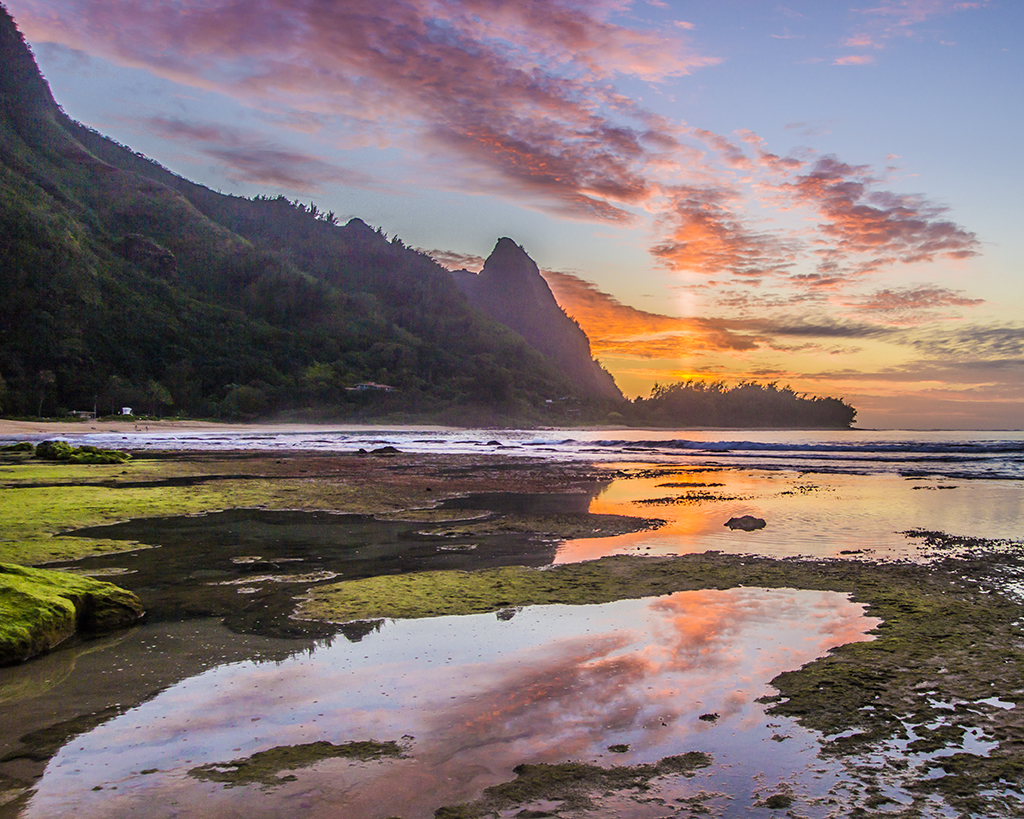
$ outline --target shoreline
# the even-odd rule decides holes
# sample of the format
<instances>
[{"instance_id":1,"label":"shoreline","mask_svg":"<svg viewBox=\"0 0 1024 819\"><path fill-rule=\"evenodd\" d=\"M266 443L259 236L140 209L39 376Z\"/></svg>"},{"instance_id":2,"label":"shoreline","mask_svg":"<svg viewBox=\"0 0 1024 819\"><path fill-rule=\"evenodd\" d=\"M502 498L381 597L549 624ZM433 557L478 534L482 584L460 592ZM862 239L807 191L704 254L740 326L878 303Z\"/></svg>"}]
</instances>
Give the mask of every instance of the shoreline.
<instances>
[{"instance_id":1,"label":"shoreline","mask_svg":"<svg viewBox=\"0 0 1024 819\"><path fill-rule=\"evenodd\" d=\"M28 421L0 419L0 437L47 435L60 436L102 433L207 432L273 434L334 431L366 432L381 429L414 431L454 431L461 428L441 425L422 424L336 423L271 422L267 423L236 423L194 420L165 419L142 421L54 421L50 420Z\"/></svg>"},{"instance_id":2,"label":"shoreline","mask_svg":"<svg viewBox=\"0 0 1024 819\"><path fill-rule=\"evenodd\" d=\"M492 613L548 602L588 604L684 588L770 587L827 589L851 594L883 621L871 642L844 644L819 659L771 681L779 694L766 699L767 713L795 718L829 738L822 751L842 758L853 776L870 788L882 787L889 776L917 794L921 805L938 795L956 808L1004 815L1000 793L987 793L988 783L1018 775L1019 734L1024 704L1016 678L1021 603L993 592L993 566L1019 567L1022 560L996 542L920 532L940 559L931 565L889 564L868 559L788 559L711 551L671 556L620 555L547 567L545 548L563 538L601 539L630 527L621 516L593 513L591 506L613 480L672 481L672 466L625 472L615 467L579 462L514 461L498 452L473 455L254 453L190 453L111 466L56 465L24 459L7 465L7 490L21 502L8 504L3 527L11 550L20 544L26 557L93 557L91 564L126 569L99 575L137 589L146 608L175 604L155 581L171 573L188 610L225 618L242 634L238 642L283 638L284 632L260 632L276 595L287 604L279 623L312 631L288 638L303 646L334 621L350 619L364 589L374 605L416 602L439 608L425 613L451 615L464 603ZM285 514L307 523L306 514L333 513L335 523L396 530L386 542L432 549L429 565L402 565L410 571L361 580L348 569L336 579L306 571L297 586L279 582L294 555L274 531L272 540L211 554L211 565L199 565L187 551L194 538L185 532L177 563L170 543L139 552L139 541L110 539L101 528L72 538L69 531L136 519L176 517L214 527L220 510L247 509L256 515ZM921 767L881 774L864 760L904 734L906 714L916 732L911 749ZM972 736L992 736L996 744L986 757L948 756ZM209 585L211 570L234 573L251 587L240 597L235 584ZM163 422L167 429L229 429L209 422ZM696 500L712 509L719 530L725 501L701 494ZM119 703L144 699L148 685L116 694ZM505 499L533 495L542 504L513 509ZM409 616L409 611L357 610L360 617ZM523 567L522 554L530 542L542 567ZM307 620L294 620L295 594L304 596ZM349 629L358 641L375 627L364 622ZM945 702L970 703L951 717ZM28 777L15 784L15 792L28 794ZM795 496L806 510L809 488ZM650 493L664 494L668 487L650 486ZM495 560L479 567L490 548ZM244 424L246 430L283 428ZM682 504L691 520L697 506ZM34 729L50 728L49 716ZM21 753L12 736L10 753ZM686 478L686 465L673 467Z\"/></svg>"}]
</instances>

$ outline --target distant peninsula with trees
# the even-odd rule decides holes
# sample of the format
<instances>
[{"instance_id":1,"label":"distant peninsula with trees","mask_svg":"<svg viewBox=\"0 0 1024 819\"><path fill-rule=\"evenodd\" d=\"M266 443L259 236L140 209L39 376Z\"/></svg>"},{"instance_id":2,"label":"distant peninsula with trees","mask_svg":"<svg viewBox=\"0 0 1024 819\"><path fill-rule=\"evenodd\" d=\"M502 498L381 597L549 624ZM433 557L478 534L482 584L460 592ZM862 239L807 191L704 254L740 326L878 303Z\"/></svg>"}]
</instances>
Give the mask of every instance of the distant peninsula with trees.
<instances>
[{"instance_id":1,"label":"distant peninsula with trees","mask_svg":"<svg viewBox=\"0 0 1024 819\"><path fill-rule=\"evenodd\" d=\"M0 4L0 261L5 291L0 307L0 413L9 416L67 416L76 411L115 415L128 406L138 415L240 420L437 422L460 425L552 425L608 423L667 426L849 427L857 411L837 398L808 398L776 385L689 382L656 388L649 397L630 402L592 355L588 337L557 303L533 260L511 239L501 238L480 274L451 270L356 218L340 225L335 214L283 197L223 195L176 175L150 159L70 119L54 99L14 21Z\"/></svg>"}]
</instances>

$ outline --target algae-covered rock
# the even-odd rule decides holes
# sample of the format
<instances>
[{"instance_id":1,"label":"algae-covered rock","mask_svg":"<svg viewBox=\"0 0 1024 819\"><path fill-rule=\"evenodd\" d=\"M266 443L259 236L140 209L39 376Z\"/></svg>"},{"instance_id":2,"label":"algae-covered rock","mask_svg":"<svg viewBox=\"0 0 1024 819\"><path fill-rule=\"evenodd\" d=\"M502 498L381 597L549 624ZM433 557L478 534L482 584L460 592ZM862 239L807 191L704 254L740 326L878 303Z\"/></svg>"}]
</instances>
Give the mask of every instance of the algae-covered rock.
<instances>
[{"instance_id":1,"label":"algae-covered rock","mask_svg":"<svg viewBox=\"0 0 1024 819\"><path fill-rule=\"evenodd\" d=\"M145 614L141 602L134 594L112 584L61 572L0 563L0 665L9 665L23 661L53 648L75 634L101 634L136 623Z\"/></svg>"},{"instance_id":2,"label":"algae-covered rock","mask_svg":"<svg viewBox=\"0 0 1024 819\"><path fill-rule=\"evenodd\" d=\"M602 796L621 797L640 796L641 800L652 780L669 776L692 777L698 770L711 766L714 757L706 753L692 751L676 756L666 757L656 763L605 767L574 761L552 764L523 764L514 768L515 779L485 789L482 796L475 801L442 807L435 811L435 819L479 819L490 816L531 816L528 806L539 801L560 803L557 816L567 813L593 812L597 815L611 815L600 803Z\"/></svg>"},{"instance_id":3,"label":"algae-covered rock","mask_svg":"<svg viewBox=\"0 0 1024 819\"><path fill-rule=\"evenodd\" d=\"M35 448L36 457L44 460L83 464L117 464L124 463L132 457L129 453L118 450L109 450L87 445L75 447L64 441L54 440L40 442Z\"/></svg>"},{"instance_id":4,"label":"algae-covered rock","mask_svg":"<svg viewBox=\"0 0 1024 819\"><path fill-rule=\"evenodd\" d=\"M404 758L406 749L396 741L379 742L374 740L368 740L338 744L322 741L290 746L277 746L247 757L226 762L205 764L191 769L189 775L198 779L224 783L225 787L254 784L260 784L270 787L296 780L296 776L283 772L312 766L324 760L334 758L345 758L361 761L374 761L386 758Z\"/></svg>"}]
</instances>

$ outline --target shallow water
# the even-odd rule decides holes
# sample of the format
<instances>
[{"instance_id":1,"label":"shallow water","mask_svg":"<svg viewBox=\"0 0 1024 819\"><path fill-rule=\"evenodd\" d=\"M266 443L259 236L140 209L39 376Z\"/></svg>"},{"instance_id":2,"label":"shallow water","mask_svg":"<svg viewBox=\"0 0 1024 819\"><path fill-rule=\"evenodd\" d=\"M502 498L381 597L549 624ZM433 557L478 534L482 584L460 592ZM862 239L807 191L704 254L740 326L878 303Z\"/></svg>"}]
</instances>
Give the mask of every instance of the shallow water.
<instances>
[{"instance_id":1,"label":"shallow water","mask_svg":"<svg viewBox=\"0 0 1024 819\"><path fill-rule=\"evenodd\" d=\"M659 529L598 539L571 540L560 545L555 563L577 562L614 554L686 554L713 550L728 553L754 553L775 557L807 556L817 558L850 557L884 560L921 558L920 539L908 538L904 532L922 529L990 539L1020 539L1024 530L1024 481L994 481L904 478L893 474L872 475L812 474L790 471L763 471L672 467L671 471L650 477L614 480L589 504L591 513L635 515L664 519L667 524ZM764 529L751 532L726 528L729 518L750 515L766 521ZM642 469L638 464L623 467Z\"/></svg>"},{"instance_id":2,"label":"shallow water","mask_svg":"<svg viewBox=\"0 0 1024 819\"><path fill-rule=\"evenodd\" d=\"M713 753L716 764L692 778L658 782L657 796L671 802L708 792L702 803L717 815L771 815L754 803L784 787L795 789L799 816L831 816L822 799L857 792L843 767L817 758L818 738L790 721L766 719L757 699L777 672L798 667L837 643L861 638L870 625L859 607L832 593L739 589L595 606L529 608L504 621L492 615L385 624L314 642L334 630L287 620L295 599L318 572L347 578L392 571L577 561L618 553L664 554L708 551L884 560L921 557L919 542L901 533L918 528L979 537L1019 539L1024 531L1024 472L1020 433L791 433L630 431L631 439L603 440L607 432L381 432L208 435L198 447L341 451L392 444L408 451L460 451L602 460L619 477L572 499L576 511L665 519L662 529L554 544L526 536L434 538L429 524L322 513L240 512L132 523L87 534L162 544L159 548L83 561L90 570L127 570L114 581L144 592L155 621L114 639L88 643L13 669L0 669L0 748L17 751L21 735L57 724L52 740L86 731L56 752L25 811L24 816L290 816L306 811L341 817L429 816L438 805L474 798L487 786L509 779L517 763L574 759L629 765L695 749ZM190 768L286 744L406 737L410 758L367 763L333 760L296 772L297 779L266 791L257 786L229 788L187 776ZM452 500L448 508L516 513L563 511L567 497L496 494ZM152 449L193 447L197 436L175 434L133 437L133 443ZM662 817L666 807L611 800L605 815ZM727 519L747 514L766 519L764 530L730 531ZM31 778L35 761L0 762L0 772ZM211 619L171 620L214 614L238 633ZM616 742L631 746L625 755L607 751ZM0 804L1 819L18 813ZM894 784L890 796L908 801Z\"/></svg>"},{"instance_id":3,"label":"shallow water","mask_svg":"<svg viewBox=\"0 0 1024 819\"><path fill-rule=\"evenodd\" d=\"M541 430L353 428L345 425L279 428L255 428L251 431L143 431L121 434L105 432L99 431L73 435L77 443L144 451L213 451L254 450L270 452L351 452L393 446L404 452L452 454L492 454L560 460L620 461L635 458L649 462L686 463L695 466L727 466L765 470L790 469L835 474L895 474L907 476L941 476L961 479L1024 480L1024 431L783 430L714 429L553 429ZM43 435L3 437L0 443L10 440L43 440Z\"/></svg>"},{"instance_id":4,"label":"shallow water","mask_svg":"<svg viewBox=\"0 0 1024 819\"><path fill-rule=\"evenodd\" d=\"M658 783L662 799L684 798L703 791L730 795L709 800L709 805L728 802L728 815L768 815L753 804L783 786L794 790L804 816L829 815L818 801L843 784L843 770L816 758L816 738L789 720L767 719L757 698L771 691L766 682L842 643L864 639L875 622L839 593L735 588L728 591L701 591L595 606L548 606L525 609L506 621L490 615L388 623L356 644L340 640L276 662L233 662L191 677L68 743L53 758L22 815L26 817L215 816L280 817L309 809L327 817L429 817L438 806L477 798L484 787L513 778L512 768L522 762L595 761L603 765L643 763L695 749L712 753L716 762L693 778L669 777ZM269 789L253 785L231 788L188 776L193 767L240 758L271 747L318 741L397 740L405 736L406 759L367 762L330 760L293 772L297 779ZM118 644L105 648L107 665L120 663ZM629 744L627 753L610 753L608 745ZM709 712L720 716L713 722L698 719ZM59 683L48 695L61 696Z\"/></svg>"},{"instance_id":5,"label":"shallow water","mask_svg":"<svg viewBox=\"0 0 1024 819\"><path fill-rule=\"evenodd\" d=\"M238 509L201 515L149 518L78 530L71 535L126 540L158 547L93 557L67 564L76 571L104 576L139 594L145 600L151 619L179 619L183 617L222 616L233 630L279 636L317 637L336 632L336 627L291 620L296 598L314 583L427 570L464 570L511 565L543 566L553 562L555 543L512 535L446 538L430 534L439 524L320 512ZM577 495L571 501L585 511L590 496Z\"/></svg>"}]
</instances>

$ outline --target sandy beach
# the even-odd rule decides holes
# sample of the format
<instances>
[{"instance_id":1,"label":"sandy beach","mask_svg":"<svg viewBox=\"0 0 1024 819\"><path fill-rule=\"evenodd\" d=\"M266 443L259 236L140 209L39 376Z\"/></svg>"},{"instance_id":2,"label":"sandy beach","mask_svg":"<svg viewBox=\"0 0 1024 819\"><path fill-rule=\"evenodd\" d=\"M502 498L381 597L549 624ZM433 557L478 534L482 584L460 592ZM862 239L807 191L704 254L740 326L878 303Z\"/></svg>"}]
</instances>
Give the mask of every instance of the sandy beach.
<instances>
[{"instance_id":1,"label":"sandy beach","mask_svg":"<svg viewBox=\"0 0 1024 819\"><path fill-rule=\"evenodd\" d=\"M356 431L366 431L382 427L378 424L359 424L263 423L226 423L206 421L169 419L140 421L123 420L109 421L105 420L69 421L64 422L47 420L31 421L0 419L0 437L47 435L57 437L102 433L118 433L176 431L182 432L195 431L265 433L269 434L278 433L337 430ZM438 425L396 425L386 425L390 429L421 430L443 430L449 428Z\"/></svg>"}]
</instances>

